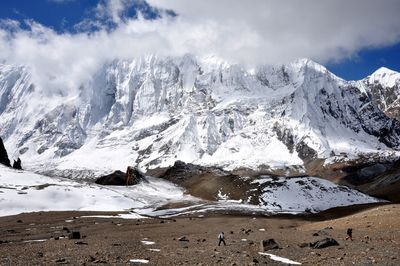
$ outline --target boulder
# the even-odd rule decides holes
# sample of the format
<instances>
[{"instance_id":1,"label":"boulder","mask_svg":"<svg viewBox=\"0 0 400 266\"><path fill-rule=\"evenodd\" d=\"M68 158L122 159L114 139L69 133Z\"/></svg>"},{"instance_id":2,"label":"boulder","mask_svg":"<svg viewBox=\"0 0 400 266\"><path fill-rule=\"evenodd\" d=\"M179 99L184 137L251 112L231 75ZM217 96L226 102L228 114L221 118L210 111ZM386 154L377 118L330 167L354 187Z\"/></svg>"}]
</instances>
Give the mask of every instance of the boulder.
<instances>
[{"instance_id":1,"label":"boulder","mask_svg":"<svg viewBox=\"0 0 400 266\"><path fill-rule=\"evenodd\" d=\"M6 166L11 167L10 161L8 157L8 155L3 142L2 138L0 136L0 163Z\"/></svg>"},{"instance_id":2,"label":"boulder","mask_svg":"<svg viewBox=\"0 0 400 266\"><path fill-rule=\"evenodd\" d=\"M129 166L128 165L127 172L125 173L121 171L116 171L113 173L98 178L95 182L97 184L106 185L127 186L134 185L138 184L141 180L144 180L144 175L140 173L140 172L137 168L133 168Z\"/></svg>"},{"instance_id":3,"label":"boulder","mask_svg":"<svg viewBox=\"0 0 400 266\"><path fill-rule=\"evenodd\" d=\"M260 251L263 252L268 251L266 250L276 249L280 249L280 247L278 243L273 239L270 239L266 240L261 240L260 245Z\"/></svg>"},{"instance_id":4,"label":"boulder","mask_svg":"<svg viewBox=\"0 0 400 266\"><path fill-rule=\"evenodd\" d=\"M12 167L15 169L22 170L21 161L21 160L19 157L15 162L15 159Z\"/></svg>"},{"instance_id":5,"label":"boulder","mask_svg":"<svg viewBox=\"0 0 400 266\"><path fill-rule=\"evenodd\" d=\"M324 248L331 246L338 246L339 244L335 239L331 238L324 238L324 239L316 241L317 242L310 243L310 247L315 249L319 249Z\"/></svg>"},{"instance_id":6,"label":"boulder","mask_svg":"<svg viewBox=\"0 0 400 266\"><path fill-rule=\"evenodd\" d=\"M69 234L68 238L71 239L81 239L81 235L79 231L73 231Z\"/></svg>"}]
</instances>

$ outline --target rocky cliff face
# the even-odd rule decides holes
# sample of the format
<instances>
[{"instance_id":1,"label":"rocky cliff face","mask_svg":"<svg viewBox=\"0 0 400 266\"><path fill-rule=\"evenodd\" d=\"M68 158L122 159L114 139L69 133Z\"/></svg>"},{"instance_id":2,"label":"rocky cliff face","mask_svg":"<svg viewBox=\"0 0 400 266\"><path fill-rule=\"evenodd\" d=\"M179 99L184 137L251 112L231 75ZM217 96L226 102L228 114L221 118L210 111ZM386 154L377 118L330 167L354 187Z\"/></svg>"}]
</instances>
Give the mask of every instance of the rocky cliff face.
<instances>
[{"instance_id":1,"label":"rocky cliff face","mask_svg":"<svg viewBox=\"0 0 400 266\"><path fill-rule=\"evenodd\" d=\"M4 164L3 165L11 167L10 161L8 157L8 154L4 146L4 144L2 139L0 136L0 164Z\"/></svg>"},{"instance_id":2,"label":"rocky cliff face","mask_svg":"<svg viewBox=\"0 0 400 266\"><path fill-rule=\"evenodd\" d=\"M86 83L67 92L55 89L50 91L35 86L32 81L30 70L19 66L0 65L0 135L4 136L8 146L15 147L16 152L13 157L21 156L26 167L42 171L56 170L61 171L73 169L75 174L85 170L111 171L137 163L144 168L154 168L172 165L177 160L204 165L210 165L231 169L252 169L256 171L281 171L285 173L304 173L310 163L320 159L324 164L361 158L381 158L396 157L400 146L400 124L393 109L394 104L398 89L398 79L394 82L393 93L382 92L387 86L384 78L374 79L375 75L358 82L349 82L339 78L317 63L304 59L280 66L262 66L250 69L214 58L198 58L189 55L179 58L161 58L152 56L129 60L118 60L104 66Z\"/></svg>"}]
</instances>

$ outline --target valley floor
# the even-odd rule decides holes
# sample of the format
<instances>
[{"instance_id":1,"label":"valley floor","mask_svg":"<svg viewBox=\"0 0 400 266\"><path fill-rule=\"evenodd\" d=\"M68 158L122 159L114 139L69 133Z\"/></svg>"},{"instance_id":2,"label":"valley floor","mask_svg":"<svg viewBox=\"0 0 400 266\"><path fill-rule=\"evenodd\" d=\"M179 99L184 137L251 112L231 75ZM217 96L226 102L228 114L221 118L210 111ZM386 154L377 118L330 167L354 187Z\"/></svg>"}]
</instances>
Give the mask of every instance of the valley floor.
<instances>
[{"instance_id":1,"label":"valley floor","mask_svg":"<svg viewBox=\"0 0 400 266\"><path fill-rule=\"evenodd\" d=\"M60 264L81 265L94 265L100 263L107 265L132 265L148 261L149 265L285 265L280 262L272 260L267 256L259 254L260 240L274 238L282 248L266 252L307 265L400 265L400 204L373 204L336 208L317 214L306 216L288 216L262 217L218 215L212 215L204 217L185 217L169 219L131 219L88 217L83 216L110 215L114 213L72 212L42 212L21 214L14 216L0 217L0 265L56 265ZM312 249L308 247L300 247L302 243L312 242L326 237L332 237L338 241L340 245L321 249ZM227 246L217 246L217 237L220 230L225 232ZM80 231L83 238L74 240L62 237L68 235L68 231ZM349 227L353 228L353 241L344 240L346 231ZM190 241L178 241L181 236L185 237Z\"/></svg>"}]
</instances>

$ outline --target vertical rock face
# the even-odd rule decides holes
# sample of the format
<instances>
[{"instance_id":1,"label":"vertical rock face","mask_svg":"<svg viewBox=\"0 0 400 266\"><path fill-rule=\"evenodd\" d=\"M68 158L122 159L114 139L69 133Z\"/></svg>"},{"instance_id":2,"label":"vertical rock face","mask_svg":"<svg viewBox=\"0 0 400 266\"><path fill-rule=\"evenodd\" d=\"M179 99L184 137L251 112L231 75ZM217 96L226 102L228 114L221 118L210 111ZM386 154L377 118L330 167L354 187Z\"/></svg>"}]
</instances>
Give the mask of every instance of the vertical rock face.
<instances>
[{"instance_id":1,"label":"vertical rock face","mask_svg":"<svg viewBox=\"0 0 400 266\"><path fill-rule=\"evenodd\" d=\"M7 166L11 167L10 161L8 157L8 155L3 142L2 138L0 136L0 163Z\"/></svg>"}]
</instances>

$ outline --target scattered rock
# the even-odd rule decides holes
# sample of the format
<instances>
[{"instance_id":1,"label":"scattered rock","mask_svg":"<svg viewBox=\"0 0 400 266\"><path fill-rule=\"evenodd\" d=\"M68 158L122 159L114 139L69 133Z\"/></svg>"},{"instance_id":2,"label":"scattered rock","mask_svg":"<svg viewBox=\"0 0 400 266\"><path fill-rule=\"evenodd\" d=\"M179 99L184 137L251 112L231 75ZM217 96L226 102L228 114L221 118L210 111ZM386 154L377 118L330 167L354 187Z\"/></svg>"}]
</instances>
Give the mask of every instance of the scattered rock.
<instances>
[{"instance_id":1,"label":"scattered rock","mask_svg":"<svg viewBox=\"0 0 400 266\"><path fill-rule=\"evenodd\" d=\"M278 243L273 239L270 239L266 240L261 240L260 245L260 251L262 252L273 249L280 249L280 247Z\"/></svg>"},{"instance_id":2,"label":"scattered rock","mask_svg":"<svg viewBox=\"0 0 400 266\"><path fill-rule=\"evenodd\" d=\"M183 236L179 238L178 241L189 241L189 239L185 236Z\"/></svg>"},{"instance_id":3,"label":"scattered rock","mask_svg":"<svg viewBox=\"0 0 400 266\"><path fill-rule=\"evenodd\" d=\"M69 234L68 238L71 239L80 239L81 237L81 235L79 231L73 231Z\"/></svg>"},{"instance_id":4,"label":"scattered rock","mask_svg":"<svg viewBox=\"0 0 400 266\"><path fill-rule=\"evenodd\" d=\"M17 223L23 223L23 221L21 220L17 220Z\"/></svg>"},{"instance_id":5,"label":"scattered rock","mask_svg":"<svg viewBox=\"0 0 400 266\"><path fill-rule=\"evenodd\" d=\"M313 236L319 236L319 234L317 233L313 233Z\"/></svg>"},{"instance_id":6,"label":"scattered rock","mask_svg":"<svg viewBox=\"0 0 400 266\"><path fill-rule=\"evenodd\" d=\"M255 258L254 257L253 262L257 264L258 263L260 262Z\"/></svg>"},{"instance_id":7,"label":"scattered rock","mask_svg":"<svg viewBox=\"0 0 400 266\"><path fill-rule=\"evenodd\" d=\"M58 263L62 263L66 262L66 259L64 258L60 258L62 259L58 259L54 262Z\"/></svg>"},{"instance_id":8,"label":"scattered rock","mask_svg":"<svg viewBox=\"0 0 400 266\"><path fill-rule=\"evenodd\" d=\"M310 247L315 248L313 249L318 249L325 248L331 246L337 246L339 245L337 241L335 239L331 238L324 238L326 239L319 240L315 242L311 243L310 242Z\"/></svg>"},{"instance_id":9,"label":"scattered rock","mask_svg":"<svg viewBox=\"0 0 400 266\"><path fill-rule=\"evenodd\" d=\"M37 255L39 257L43 257L45 255L41 252L38 252Z\"/></svg>"}]
</instances>

